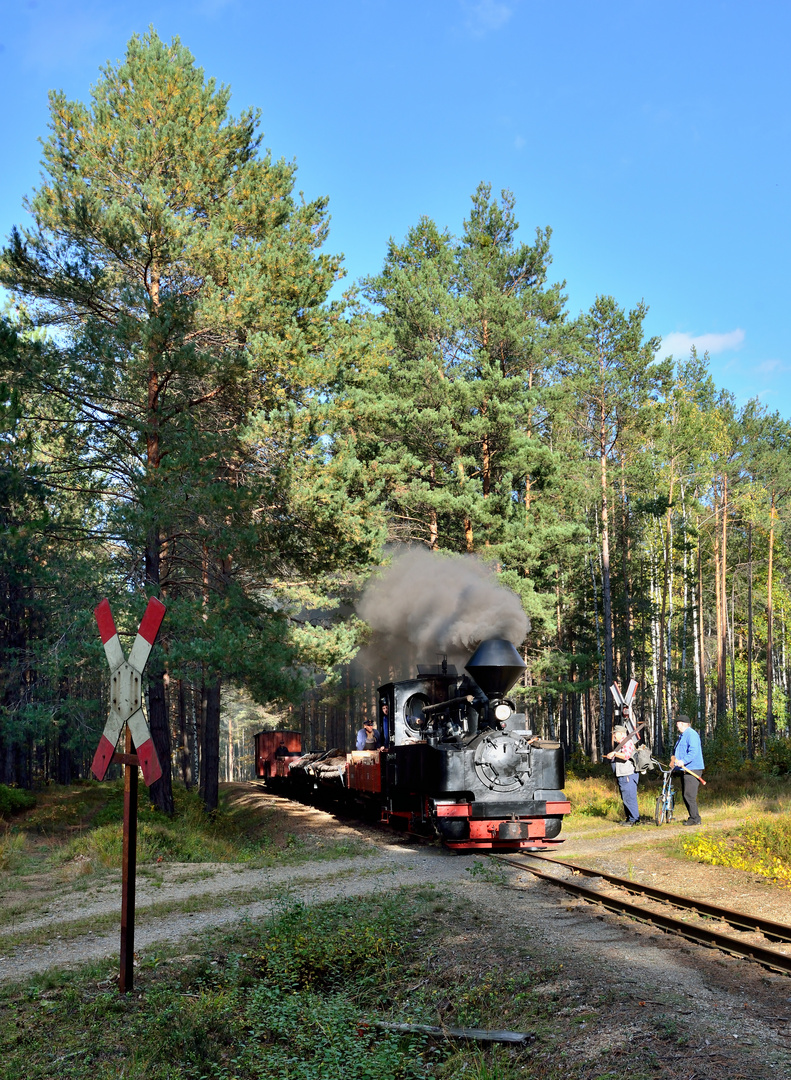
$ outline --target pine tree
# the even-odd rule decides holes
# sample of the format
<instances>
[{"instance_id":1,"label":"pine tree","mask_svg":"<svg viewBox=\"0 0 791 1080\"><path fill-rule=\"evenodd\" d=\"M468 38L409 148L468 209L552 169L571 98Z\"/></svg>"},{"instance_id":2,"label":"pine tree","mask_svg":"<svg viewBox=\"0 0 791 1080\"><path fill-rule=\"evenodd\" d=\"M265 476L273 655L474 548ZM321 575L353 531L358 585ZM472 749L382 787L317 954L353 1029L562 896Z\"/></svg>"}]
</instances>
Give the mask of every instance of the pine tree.
<instances>
[{"instance_id":1,"label":"pine tree","mask_svg":"<svg viewBox=\"0 0 791 1080\"><path fill-rule=\"evenodd\" d=\"M563 368L575 405L574 416L589 456L597 465L598 504L603 620L604 674L604 740L608 745L612 718L612 699L608 691L614 677L614 630L611 570L611 465L626 431L640 428L645 410L659 397L668 377L668 367L655 361L659 339L643 340L643 324L647 310L643 303L627 313L610 297L600 296L579 324L579 347L564 359Z\"/></svg>"},{"instance_id":2,"label":"pine tree","mask_svg":"<svg viewBox=\"0 0 791 1080\"><path fill-rule=\"evenodd\" d=\"M541 527L537 525L536 502L556 462L542 438L546 414L540 399L552 348L552 335L562 316L561 285L548 286L549 233L538 230L534 244L517 244L513 197L507 192L495 200L488 185L481 184L473 196L471 212L458 241L424 217L400 245L391 240L382 273L364 283L366 296L378 309L390 344L376 377L357 389L355 401L364 419L359 450L381 480L392 524L391 539L424 542L428 547L480 553L496 560L511 585L519 588L529 612L543 618L548 604L536 596L531 575L541 560Z\"/></svg>"},{"instance_id":3,"label":"pine tree","mask_svg":"<svg viewBox=\"0 0 791 1080\"><path fill-rule=\"evenodd\" d=\"M53 421L61 429L73 428L74 416L61 403L35 391L34 380L25 376L47 367L48 344L25 330L23 322L16 318L0 322L0 618L0 782L30 786L34 777L69 782L83 757L93 756L92 735L84 720L98 720L96 701L101 680L86 674L84 655L99 655L90 613L79 609L87 589L108 587L110 579L108 562L89 537L98 520L89 484L74 483L81 469L70 451L71 431L59 442L48 438ZM52 455L59 454L60 483L53 482Z\"/></svg>"},{"instance_id":4,"label":"pine tree","mask_svg":"<svg viewBox=\"0 0 791 1080\"><path fill-rule=\"evenodd\" d=\"M54 92L50 97L51 133L44 147L45 180L28 204L35 227L14 232L0 266L0 280L28 300L37 325L56 325L66 334L60 368L47 371L48 390L80 410L79 420L91 433L86 449L112 489L107 518L127 552L126 572L130 585L177 600L213 627L210 606L226 613L234 597L237 613L249 615L245 638L270 615L270 637L285 640L284 606L243 587L243 567L254 548L267 570L254 574L254 584L278 572L287 579L291 558L315 568L314 521L302 531L287 520L293 485L306 453L314 466L322 436L320 419L302 420L335 373L327 356L340 312L326 305L328 291L340 272L338 259L318 252L327 235L326 200L298 201L293 194L295 166L259 153L258 114L248 110L235 120L228 114L229 90L206 78L177 38L168 46L153 32L130 40L123 63L105 68L87 106ZM165 629L164 649L156 649L150 661L149 717L164 775L151 794L162 810L172 810L169 733L165 694L165 651L172 651ZM350 501L344 497L324 506L324 518L340 528L329 570L369 544L364 527L348 548L340 513ZM217 728L219 659L207 642L202 662ZM262 537L269 525L273 547L287 532L293 538L283 551L268 549ZM256 416L271 442L255 441L249 426ZM215 801L215 776L208 778L208 807ZM294 655L284 644L277 658ZM173 610L169 627L180 624Z\"/></svg>"},{"instance_id":5,"label":"pine tree","mask_svg":"<svg viewBox=\"0 0 791 1080\"><path fill-rule=\"evenodd\" d=\"M766 563L767 567L766 590L767 595L766 624L767 736L772 737L776 731L776 719L773 701L775 679L774 638L774 595L775 543L782 530L781 511L791 491L791 468L788 463L791 449L791 425L777 413L770 414L756 402L750 402L739 419L745 435L745 445L742 457L743 468L752 480L762 505L754 508L756 523L767 538Z\"/></svg>"}]
</instances>

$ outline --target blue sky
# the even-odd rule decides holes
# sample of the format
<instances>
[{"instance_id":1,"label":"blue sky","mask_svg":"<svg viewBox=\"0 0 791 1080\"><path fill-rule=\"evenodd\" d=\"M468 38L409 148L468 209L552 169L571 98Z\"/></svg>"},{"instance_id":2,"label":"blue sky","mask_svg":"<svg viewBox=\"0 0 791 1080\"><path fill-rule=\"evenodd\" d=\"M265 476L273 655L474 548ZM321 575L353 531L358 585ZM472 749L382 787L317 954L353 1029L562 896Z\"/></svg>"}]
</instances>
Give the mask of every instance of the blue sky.
<instances>
[{"instance_id":1,"label":"blue sky","mask_svg":"<svg viewBox=\"0 0 791 1080\"><path fill-rule=\"evenodd\" d=\"M233 89L232 109L260 106L266 144L275 155L298 161L298 184L308 197L328 194L333 221L329 248L344 252L350 280L380 269L389 236L401 238L423 213L458 232L479 180L514 191L523 236L531 239L536 226L552 226L553 280L566 279L571 314L589 307L597 293L611 294L628 308L644 298L650 309L646 329L676 355L686 355L692 342L710 351L712 376L742 403L752 395L791 418L791 356L785 306L789 283L789 110L791 5L783 2L714 0L418 0L199 0L195 1L1 0L0 87L3 166L0 172L0 235L24 220L22 197L36 186L50 87L85 100L102 64L122 58L128 37L153 25L164 39L178 34L206 71Z\"/></svg>"}]
</instances>

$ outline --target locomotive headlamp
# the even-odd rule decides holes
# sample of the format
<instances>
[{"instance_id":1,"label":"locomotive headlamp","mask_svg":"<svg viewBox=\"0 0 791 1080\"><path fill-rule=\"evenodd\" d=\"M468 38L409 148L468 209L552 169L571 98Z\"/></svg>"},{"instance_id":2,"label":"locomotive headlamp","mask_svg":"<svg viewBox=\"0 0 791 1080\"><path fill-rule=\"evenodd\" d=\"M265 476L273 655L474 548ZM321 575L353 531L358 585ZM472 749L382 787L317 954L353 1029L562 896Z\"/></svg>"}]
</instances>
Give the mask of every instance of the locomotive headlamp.
<instances>
[{"instance_id":1,"label":"locomotive headlamp","mask_svg":"<svg viewBox=\"0 0 791 1080\"><path fill-rule=\"evenodd\" d=\"M504 703L501 703L495 706L494 713L496 719L501 722L506 720L511 716L512 710L508 704Z\"/></svg>"}]
</instances>

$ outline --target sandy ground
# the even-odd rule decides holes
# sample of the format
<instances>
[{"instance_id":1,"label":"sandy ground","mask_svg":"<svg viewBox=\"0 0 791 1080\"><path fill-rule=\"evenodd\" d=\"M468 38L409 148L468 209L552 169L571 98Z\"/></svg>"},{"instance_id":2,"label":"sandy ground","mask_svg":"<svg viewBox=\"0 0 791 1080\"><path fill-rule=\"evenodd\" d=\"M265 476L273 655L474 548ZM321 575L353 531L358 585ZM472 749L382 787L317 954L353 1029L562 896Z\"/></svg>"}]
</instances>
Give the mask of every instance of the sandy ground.
<instances>
[{"instance_id":1,"label":"sandy ground","mask_svg":"<svg viewBox=\"0 0 791 1080\"><path fill-rule=\"evenodd\" d=\"M449 898L448 909L469 911L468 919L450 918L436 955L451 980L466 970L518 970L538 962L554 965L558 976L543 988L560 1010L579 1019L569 1054L596 1057L616 1052L626 1026L649 1054L661 1027L663 1066L656 1076L737 1078L791 1076L791 979L621 918L569 895L517 868L500 867L492 874L479 856L453 856L436 847L406 842L388 833L269 795L254 785L240 786L240 797L257 800L283 817L284 829L297 835L354 838L368 853L350 858L255 871L241 866L157 865L138 879L136 949L154 950L159 942L183 942L186 954L194 950L196 932L246 919L258 922L287 901L311 903L340 896L377 894L399 887L431 882ZM770 917L791 925L791 892L741 872L683 863L662 852L661 844L681 827L626 829L586 824L567 829L558 857ZM8 983L46 969L118 956L119 928L90 930L90 920L120 911L119 883L91 885L78 878L47 895L46 907L20 916L0 934L0 981ZM9 947L10 933L47 931L44 942ZM678 1049L668 1058L668 1023L679 1027ZM19 899L18 891L0 896L0 907ZM211 905L204 910L184 910L191 901ZM29 883L40 899L45 881Z\"/></svg>"}]
</instances>

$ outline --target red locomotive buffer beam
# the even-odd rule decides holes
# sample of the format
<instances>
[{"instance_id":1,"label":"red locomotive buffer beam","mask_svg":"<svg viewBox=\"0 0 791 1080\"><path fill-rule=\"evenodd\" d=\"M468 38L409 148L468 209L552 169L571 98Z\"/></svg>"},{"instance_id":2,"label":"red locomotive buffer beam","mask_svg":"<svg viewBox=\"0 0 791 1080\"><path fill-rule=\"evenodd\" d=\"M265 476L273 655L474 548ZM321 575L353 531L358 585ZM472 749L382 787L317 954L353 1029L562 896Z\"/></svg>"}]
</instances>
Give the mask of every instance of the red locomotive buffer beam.
<instances>
[{"instance_id":1,"label":"red locomotive buffer beam","mask_svg":"<svg viewBox=\"0 0 791 1080\"><path fill-rule=\"evenodd\" d=\"M471 803L446 803L436 802L432 812L438 818L468 819L469 835L458 839L444 838L445 845L454 850L505 849L523 848L535 850L559 843L556 839L546 837L546 818L537 816L519 817L515 815L505 818L473 818ZM570 812L571 808L569 801L545 803L547 817L559 817Z\"/></svg>"}]
</instances>

